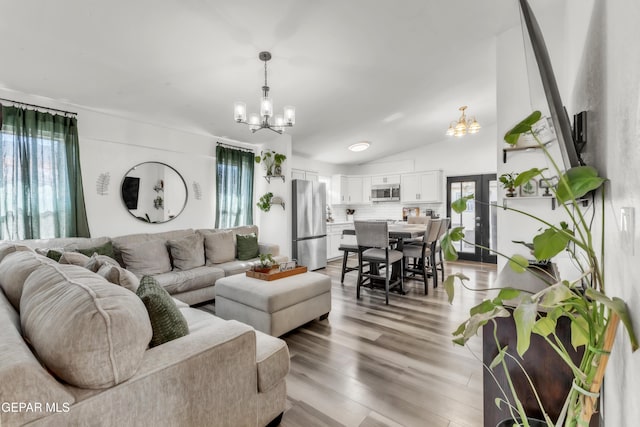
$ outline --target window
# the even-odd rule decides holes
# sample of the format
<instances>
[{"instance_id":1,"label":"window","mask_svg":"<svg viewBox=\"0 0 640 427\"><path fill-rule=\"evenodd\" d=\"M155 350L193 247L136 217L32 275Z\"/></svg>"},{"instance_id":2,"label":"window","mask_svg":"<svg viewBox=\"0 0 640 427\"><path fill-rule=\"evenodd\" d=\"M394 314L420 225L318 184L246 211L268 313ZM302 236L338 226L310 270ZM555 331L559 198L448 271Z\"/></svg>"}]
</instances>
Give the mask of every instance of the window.
<instances>
[{"instance_id":1,"label":"window","mask_svg":"<svg viewBox=\"0 0 640 427\"><path fill-rule=\"evenodd\" d=\"M75 118L14 107L3 107L3 124L0 136L0 239L13 240L22 239L89 236L88 226L82 188L76 120Z\"/></svg>"},{"instance_id":2,"label":"window","mask_svg":"<svg viewBox=\"0 0 640 427\"><path fill-rule=\"evenodd\" d=\"M227 228L253 224L253 186L255 158L253 152L225 147L218 145L216 149L216 228Z\"/></svg>"}]
</instances>

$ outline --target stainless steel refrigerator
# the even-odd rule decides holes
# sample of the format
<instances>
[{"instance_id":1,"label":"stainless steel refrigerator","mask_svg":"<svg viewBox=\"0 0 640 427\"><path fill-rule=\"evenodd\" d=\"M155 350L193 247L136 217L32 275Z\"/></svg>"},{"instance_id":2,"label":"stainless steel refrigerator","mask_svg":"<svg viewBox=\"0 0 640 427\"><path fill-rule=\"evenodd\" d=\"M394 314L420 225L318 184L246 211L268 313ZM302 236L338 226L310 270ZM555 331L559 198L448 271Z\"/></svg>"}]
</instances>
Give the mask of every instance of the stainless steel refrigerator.
<instances>
[{"instance_id":1,"label":"stainless steel refrigerator","mask_svg":"<svg viewBox=\"0 0 640 427\"><path fill-rule=\"evenodd\" d=\"M293 191L293 235L292 255L299 265L304 265L310 270L316 270L325 267L327 259L326 252L327 245L326 224L326 184L311 181L295 179L292 181Z\"/></svg>"}]
</instances>

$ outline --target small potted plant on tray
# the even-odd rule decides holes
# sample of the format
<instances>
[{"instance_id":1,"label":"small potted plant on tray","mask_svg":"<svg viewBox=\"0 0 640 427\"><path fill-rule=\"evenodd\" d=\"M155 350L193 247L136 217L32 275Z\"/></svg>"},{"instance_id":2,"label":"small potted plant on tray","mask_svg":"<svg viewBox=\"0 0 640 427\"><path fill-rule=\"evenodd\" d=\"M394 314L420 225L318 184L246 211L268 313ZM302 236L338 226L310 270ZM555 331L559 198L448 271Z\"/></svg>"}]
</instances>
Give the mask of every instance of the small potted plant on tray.
<instances>
[{"instance_id":1,"label":"small potted plant on tray","mask_svg":"<svg viewBox=\"0 0 640 427\"><path fill-rule=\"evenodd\" d=\"M260 254L259 256L260 260L258 265L254 266L253 270L256 272L265 273L269 273L277 263L273 258L271 252L266 254Z\"/></svg>"},{"instance_id":2,"label":"small potted plant on tray","mask_svg":"<svg viewBox=\"0 0 640 427\"><path fill-rule=\"evenodd\" d=\"M523 275L534 274L547 284L541 291L534 293L519 289L516 282L510 287L499 289L497 295L472 308L468 319L464 321L454 333L454 343L464 345L482 326L491 327L498 351L493 361L485 361L489 374L495 379L494 368L503 371L508 385L500 388L502 396L495 399L498 406L505 404L512 419L498 425L519 426L587 426L595 411L602 381L619 322L626 328L632 352L639 347L626 303L622 299L606 295L603 265L604 248L595 244L591 229L592 219L585 216L580 203L583 197L598 190L602 192L602 234L598 240L604 243L604 178L599 177L595 168L588 166L575 167L563 172L532 129L533 125L541 119L541 113L536 111L505 134L505 142L515 144L521 134L531 134L552 166L552 175L560 176L557 186L548 185L569 220L553 224L526 211L505 207L507 211L538 221L541 227L540 232L532 239L533 255L538 261L550 259L562 252L566 252L580 271L580 278L567 280L530 265L523 255L508 255L484 248L508 260L507 267ZM525 371L520 361L526 358L532 334L540 336L569 368L574 380L557 420L552 420L543 407L535 382ZM543 415L544 421L529 420L523 404L525 396L519 395L514 386L513 375L523 375ZM511 353L507 346L500 343L496 332L497 318L512 317L515 324L517 339L517 354ZM457 259L456 242L465 241L464 227L454 227L443 236L441 244L447 260ZM536 177L546 181L553 179L543 169L534 168L516 175L508 174L515 187ZM560 321L570 321L571 346L583 352L576 363L571 357L572 349L565 346L556 332ZM459 283L466 288L467 277L460 273L455 273L446 278L444 286L452 303L455 284ZM459 214L465 210L471 195L452 202L452 209ZM509 371L507 364L517 366L516 371Z\"/></svg>"}]
</instances>

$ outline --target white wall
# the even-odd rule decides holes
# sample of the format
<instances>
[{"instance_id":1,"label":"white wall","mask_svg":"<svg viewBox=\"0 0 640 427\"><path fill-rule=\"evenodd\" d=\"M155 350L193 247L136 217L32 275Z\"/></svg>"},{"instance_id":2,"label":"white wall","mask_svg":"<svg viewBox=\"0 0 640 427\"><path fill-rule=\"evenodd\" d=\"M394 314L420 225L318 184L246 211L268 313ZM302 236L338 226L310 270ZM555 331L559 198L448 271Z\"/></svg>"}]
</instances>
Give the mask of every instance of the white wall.
<instances>
[{"instance_id":1,"label":"white wall","mask_svg":"<svg viewBox=\"0 0 640 427\"><path fill-rule=\"evenodd\" d=\"M265 193L272 192L274 196L281 196L285 202L284 210L280 205L272 206L269 212L264 212L254 207L254 222L259 225L259 241L264 242L275 243L280 246L280 253L291 257L292 239L292 210L291 196L292 190L291 182L289 178L291 171L292 163L291 136L284 134L276 139L261 145L259 150L271 149L288 157L282 165L282 173L286 177L284 182L279 178L272 179L269 184L264 178L265 172L261 164L257 165L254 174L256 178L254 189L254 197L256 201Z\"/></svg>"},{"instance_id":2,"label":"white wall","mask_svg":"<svg viewBox=\"0 0 640 427\"><path fill-rule=\"evenodd\" d=\"M640 273L640 236L637 228L640 205L640 176L637 171L640 162L640 49L628 47L628 41L640 39L640 4L636 0L594 1L587 2L572 0L568 2L568 10L579 11L568 15L567 27L569 32L567 57L571 57L573 74L570 78L570 106L575 111L587 110L589 115L588 136L585 160L610 180L605 205L605 266L607 293L623 298L628 303L636 331L640 332L640 291L637 284ZM608 427L637 425L640 415L638 400L640 393L640 352L632 353L622 326L618 333L605 379L605 405L604 416ZM631 238L634 248L624 247L620 227L620 211L622 207L634 207L636 230ZM595 227L599 235L598 219Z\"/></svg>"},{"instance_id":3,"label":"white wall","mask_svg":"<svg viewBox=\"0 0 640 427\"><path fill-rule=\"evenodd\" d=\"M537 68L532 57L526 58L523 43L522 29L518 26L499 34L497 42L497 125L499 142L496 146L495 156L499 160L497 164L497 175L514 172L518 173L534 167L552 169L541 151L522 151L508 154L507 162L503 163L503 148L507 146L502 139L504 133L535 110L539 110L545 115L549 116L549 111ZM515 212L498 209L497 246L499 252L509 255L521 254L527 258L533 257L524 246L512 243L512 240L531 242L541 224ZM557 6L552 14L547 10L536 9L535 2L530 2L544 35L559 87L565 79L562 59L565 46L563 28L564 13L558 13ZM507 206L525 210L556 225L564 218L561 209L552 210L551 201L542 199L515 200L506 198L504 189L499 186L499 203L506 199ZM555 159L561 159L558 145L554 143L549 150ZM504 258L498 256L498 268L502 269L506 262ZM564 270L570 269L569 263Z\"/></svg>"},{"instance_id":4,"label":"white wall","mask_svg":"<svg viewBox=\"0 0 640 427\"><path fill-rule=\"evenodd\" d=\"M624 299L628 303L636 331L640 331L640 292L636 284L640 275L640 233L636 230L631 238L634 248L623 247L620 226L620 208L634 207L636 225L640 200L640 176L637 172L640 157L640 50L629 47L629 40L640 40L640 3L634 0L597 1L569 0L555 14L541 13L532 5L541 25L552 59L561 94L570 114L584 110L588 111L588 141L583 158L611 181L606 185L605 217L605 266L607 293ZM603 413L606 427L635 426L640 416L640 407L637 403L637 397L640 393L640 352L631 353L624 328L620 327L605 378L604 409ZM522 70L519 70L517 50L519 31L509 30L498 39L498 129L506 129L537 106L528 108L524 101L527 92L522 89ZM510 221L500 216L499 231L504 232L523 229L523 221ZM597 203L594 236L600 236L601 206ZM506 238L503 234L500 242L504 247ZM515 159L509 165L516 165L519 160ZM499 172L506 169L499 166Z\"/></svg>"},{"instance_id":5,"label":"white wall","mask_svg":"<svg viewBox=\"0 0 640 427\"><path fill-rule=\"evenodd\" d=\"M291 137L284 135L267 144L252 144L228 140L214 136L168 128L158 124L140 121L75 105L66 105L46 98L0 89L0 97L48 107L77 112L83 182L89 226L92 236L115 236L134 233L149 233L186 228L213 228L215 224L215 148L218 141L246 148L255 148L258 154L263 147L285 153L291 159ZM188 199L184 211L176 218L163 224L150 224L138 220L129 213L121 200L120 189L123 177L134 166L145 161L156 161L170 165L182 175L187 187ZM287 223L290 217L290 202L285 212L278 212L279 206L275 206L270 213L264 214L254 204L254 221L260 228L260 240L280 245L282 254L291 255L291 231ZM262 177L263 171L261 165L256 165L254 196L255 201L267 190L283 196L287 203L291 200L290 182L274 182L269 186ZM107 195L97 195L96 182L102 172L111 175ZM198 201L194 196L194 183L199 183L203 196ZM289 161L284 163L285 173L289 173Z\"/></svg>"}]
</instances>

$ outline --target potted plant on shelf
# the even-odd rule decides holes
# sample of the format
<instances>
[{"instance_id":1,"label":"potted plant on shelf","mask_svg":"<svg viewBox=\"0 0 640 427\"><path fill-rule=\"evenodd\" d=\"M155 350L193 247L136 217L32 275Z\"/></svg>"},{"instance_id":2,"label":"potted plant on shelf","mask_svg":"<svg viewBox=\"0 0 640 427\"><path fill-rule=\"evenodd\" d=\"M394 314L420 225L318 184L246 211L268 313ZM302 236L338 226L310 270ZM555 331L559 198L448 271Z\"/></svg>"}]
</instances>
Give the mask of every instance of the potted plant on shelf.
<instances>
[{"instance_id":1,"label":"potted plant on shelf","mask_svg":"<svg viewBox=\"0 0 640 427\"><path fill-rule=\"evenodd\" d=\"M603 208L601 246L604 239L604 181L593 167L583 166L572 168L564 173L532 130L532 126L541 118L540 112L536 111L505 134L505 142L515 144L519 136L526 133L533 136L559 178L557 186L549 186L565 212L568 220L555 225L525 211L506 207L506 210L538 221L543 228L533 239L533 256L538 260L550 259L565 250L582 273L577 280L564 280L535 267L531 268L523 255L508 255L484 248L508 260L507 266L519 274L534 274L546 282L548 286L535 294L514 287L502 288L495 297L484 301L470 310L470 316L454 333L454 343L463 345L483 326L493 326L498 354L486 367L495 380L493 369L503 370L509 387L501 389L502 395L495 404L505 403L512 418L507 425L539 426L528 419L523 404L523 396L519 396L513 384L512 372L507 369L507 362L524 370L517 356L510 354L506 346L501 345L495 333L496 319L503 317L514 317L517 337L517 355L526 359L532 334L539 335L569 368L573 376L573 383L557 421L551 420L542 405L535 382L526 372L522 372L543 414L546 425L567 426L588 425L596 406L603 377L619 321L625 326L633 352L639 347L625 301L606 295L603 265L604 248L595 246L591 227L592 221L582 213L579 198L599 189L602 193ZM571 324L571 342L574 347L583 351L578 364L573 361L569 350L557 336L557 324L563 317ZM447 260L458 258L454 242L464 241L464 227L455 227L443 236L441 244ZM548 181L546 169L534 168L518 174L513 183L514 187L535 177ZM469 279L459 272L446 277L444 286L452 303L456 283L468 289L464 281ZM464 211L473 194L452 202L452 209L459 213ZM546 316L540 313L541 308L546 311Z\"/></svg>"},{"instance_id":2,"label":"potted plant on shelf","mask_svg":"<svg viewBox=\"0 0 640 427\"><path fill-rule=\"evenodd\" d=\"M515 182L518 175L517 173L512 172L503 174L499 177L499 181L503 184L503 187L506 191L506 197L515 197L515 189L516 187Z\"/></svg>"},{"instance_id":3,"label":"potted plant on shelf","mask_svg":"<svg viewBox=\"0 0 640 427\"><path fill-rule=\"evenodd\" d=\"M269 273L276 264L276 262L273 258L271 252L266 254L260 254L259 256L260 260L258 265L253 268L255 272L265 273Z\"/></svg>"},{"instance_id":4,"label":"potted plant on shelf","mask_svg":"<svg viewBox=\"0 0 640 427\"><path fill-rule=\"evenodd\" d=\"M271 201L273 197L273 193L272 192L268 192L261 196L260 198L257 204L256 204L258 208L265 212L269 211L271 207Z\"/></svg>"},{"instance_id":5,"label":"potted plant on shelf","mask_svg":"<svg viewBox=\"0 0 640 427\"><path fill-rule=\"evenodd\" d=\"M260 156L255 156L256 163L263 163L267 176L282 176L282 164L286 159L286 155L278 153L273 150L266 150L261 152Z\"/></svg>"}]
</instances>

